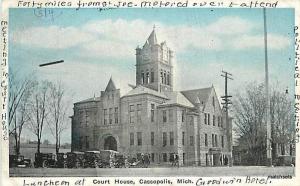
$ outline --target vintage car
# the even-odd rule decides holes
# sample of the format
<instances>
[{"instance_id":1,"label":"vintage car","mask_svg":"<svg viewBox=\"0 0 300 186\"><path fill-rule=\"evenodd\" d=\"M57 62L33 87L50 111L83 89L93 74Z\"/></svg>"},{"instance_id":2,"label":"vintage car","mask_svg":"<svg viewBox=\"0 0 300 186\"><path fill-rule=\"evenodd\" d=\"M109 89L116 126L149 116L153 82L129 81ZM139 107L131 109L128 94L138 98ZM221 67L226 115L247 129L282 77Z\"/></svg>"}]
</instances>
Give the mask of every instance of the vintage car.
<instances>
[{"instance_id":1,"label":"vintage car","mask_svg":"<svg viewBox=\"0 0 300 186\"><path fill-rule=\"evenodd\" d=\"M10 168L15 167L30 167L32 166L31 159L24 158L24 156L22 155L9 155L9 166Z\"/></svg>"},{"instance_id":2,"label":"vintage car","mask_svg":"<svg viewBox=\"0 0 300 186\"><path fill-rule=\"evenodd\" d=\"M100 167L102 167L102 164L100 155L100 151L87 151L85 152L84 153L84 158L85 160L84 165L85 169L87 167L95 168Z\"/></svg>"},{"instance_id":3,"label":"vintage car","mask_svg":"<svg viewBox=\"0 0 300 186\"><path fill-rule=\"evenodd\" d=\"M67 155L67 167L70 168L78 168L82 167L82 169L85 165L85 154L83 152L79 152L76 151L72 152L68 152Z\"/></svg>"},{"instance_id":4,"label":"vintage car","mask_svg":"<svg viewBox=\"0 0 300 186\"><path fill-rule=\"evenodd\" d=\"M295 158L294 156L286 155L281 155L277 157L275 161L277 167L278 166L295 166Z\"/></svg>"},{"instance_id":5,"label":"vintage car","mask_svg":"<svg viewBox=\"0 0 300 186\"><path fill-rule=\"evenodd\" d=\"M116 154L114 158L114 167L118 168L127 167L127 165L125 163L126 157L124 155L120 154Z\"/></svg>"},{"instance_id":6,"label":"vintage car","mask_svg":"<svg viewBox=\"0 0 300 186\"><path fill-rule=\"evenodd\" d=\"M101 167L108 167L112 168L115 167L116 157L117 154L119 154L119 152L112 150L100 150L101 162Z\"/></svg>"},{"instance_id":7,"label":"vintage car","mask_svg":"<svg viewBox=\"0 0 300 186\"><path fill-rule=\"evenodd\" d=\"M57 159L56 166L59 168L67 168L67 154L65 153L57 153Z\"/></svg>"},{"instance_id":8,"label":"vintage car","mask_svg":"<svg viewBox=\"0 0 300 186\"><path fill-rule=\"evenodd\" d=\"M35 153L35 157L34 166L36 168L40 167L45 168L52 167L56 167L56 155L52 153Z\"/></svg>"},{"instance_id":9,"label":"vintage car","mask_svg":"<svg viewBox=\"0 0 300 186\"><path fill-rule=\"evenodd\" d=\"M125 161L125 167L129 167L127 168L134 167L142 167L142 161L138 159L135 157L130 156L126 158Z\"/></svg>"}]
</instances>

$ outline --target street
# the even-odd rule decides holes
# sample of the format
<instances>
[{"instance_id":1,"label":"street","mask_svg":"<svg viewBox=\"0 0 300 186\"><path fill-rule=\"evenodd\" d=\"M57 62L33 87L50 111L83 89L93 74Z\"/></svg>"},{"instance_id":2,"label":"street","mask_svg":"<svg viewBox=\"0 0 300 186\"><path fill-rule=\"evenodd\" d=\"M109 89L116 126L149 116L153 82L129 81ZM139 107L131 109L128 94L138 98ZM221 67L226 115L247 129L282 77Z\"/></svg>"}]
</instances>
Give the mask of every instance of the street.
<instances>
[{"instance_id":1,"label":"street","mask_svg":"<svg viewBox=\"0 0 300 186\"><path fill-rule=\"evenodd\" d=\"M48 176L61 177L59 176L67 177L71 176L77 177L81 176L102 177L116 176L120 177L133 176L137 177L138 176L197 176L206 177L213 176L211 177L220 176L269 176L278 175L285 176L289 175L294 176L295 167L275 167L253 166L237 166L233 167L182 167L178 168L172 167L141 168L82 168L78 169L58 168L9 168L10 176L15 177L31 177L35 176L40 177L50 177Z\"/></svg>"}]
</instances>

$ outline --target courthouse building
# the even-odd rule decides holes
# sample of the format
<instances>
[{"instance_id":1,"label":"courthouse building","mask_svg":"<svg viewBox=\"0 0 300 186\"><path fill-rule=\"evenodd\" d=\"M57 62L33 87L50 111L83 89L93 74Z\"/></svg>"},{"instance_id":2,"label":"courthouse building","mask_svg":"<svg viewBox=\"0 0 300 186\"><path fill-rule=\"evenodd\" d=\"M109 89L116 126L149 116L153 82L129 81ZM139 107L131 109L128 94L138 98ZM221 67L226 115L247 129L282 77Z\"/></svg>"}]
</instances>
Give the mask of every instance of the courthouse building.
<instances>
[{"instance_id":1,"label":"courthouse building","mask_svg":"<svg viewBox=\"0 0 300 186\"><path fill-rule=\"evenodd\" d=\"M146 41L142 48L136 47L136 84L126 95L120 96L120 90L115 85L112 79L110 79L105 90L101 92L100 97L94 97L78 102L74 104L74 114L72 117L72 151L81 151L105 149L110 149L118 151L131 156L136 156L140 153L149 154L152 162L157 163L169 162L171 157L175 153L179 155L179 160L181 165L191 165L212 166L227 165L231 154L230 150L231 132L232 128L230 122L226 125L225 114L220 105L215 90L213 86L209 87L190 90L178 91L173 90L174 80L174 70L173 64L174 52L167 46L166 42L158 43L154 28L149 37Z\"/></svg>"}]
</instances>

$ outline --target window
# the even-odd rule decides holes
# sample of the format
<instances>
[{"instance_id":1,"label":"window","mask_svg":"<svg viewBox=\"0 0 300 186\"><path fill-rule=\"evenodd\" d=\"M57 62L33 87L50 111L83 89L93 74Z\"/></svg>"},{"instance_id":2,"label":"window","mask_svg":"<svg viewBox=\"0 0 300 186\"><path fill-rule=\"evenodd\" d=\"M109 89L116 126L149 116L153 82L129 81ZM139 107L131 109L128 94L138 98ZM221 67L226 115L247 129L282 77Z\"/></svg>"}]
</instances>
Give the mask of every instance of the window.
<instances>
[{"instance_id":1,"label":"window","mask_svg":"<svg viewBox=\"0 0 300 186\"><path fill-rule=\"evenodd\" d=\"M223 117L221 117L221 127L223 127Z\"/></svg>"},{"instance_id":2,"label":"window","mask_svg":"<svg viewBox=\"0 0 300 186\"><path fill-rule=\"evenodd\" d=\"M145 77L143 71L141 74L142 82L143 85L145 82Z\"/></svg>"},{"instance_id":3,"label":"window","mask_svg":"<svg viewBox=\"0 0 300 186\"><path fill-rule=\"evenodd\" d=\"M104 116L104 125L108 124L107 123L107 116L108 118L107 113L107 109L105 109L103 110Z\"/></svg>"},{"instance_id":4,"label":"window","mask_svg":"<svg viewBox=\"0 0 300 186\"><path fill-rule=\"evenodd\" d=\"M207 116L208 114L207 120L208 118L207 122L209 126L210 124L210 114L208 112Z\"/></svg>"},{"instance_id":5,"label":"window","mask_svg":"<svg viewBox=\"0 0 300 186\"><path fill-rule=\"evenodd\" d=\"M87 149L89 149L89 139L88 138L90 137L86 136L85 135L86 148Z\"/></svg>"},{"instance_id":6,"label":"window","mask_svg":"<svg viewBox=\"0 0 300 186\"><path fill-rule=\"evenodd\" d=\"M151 104L151 122L154 122L154 113L155 105L153 104Z\"/></svg>"},{"instance_id":7,"label":"window","mask_svg":"<svg viewBox=\"0 0 300 186\"><path fill-rule=\"evenodd\" d=\"M194 146L194 136L190 136L190 146Z\"/></svg>"},{"instance_id":8,"label":"window","mask_svg":"<svg viewBox=\"0 0 300 186\"><path fill-rule=\"evenodd\" d=\"M146 84L148 84L150 82L149 71L147 71L146 74Z\"/></svg>"},{"instance_id":9,"label":"window","mask_svg":"<svg viewBox=\"0 0 300 186\"><path fill-rule=\"evenodd\" d=\"M151 153L151 161L154 162L155 160L155 154L153 153Z\"/></svg>"},{"instance_id":10,"label":"window","mask_svg":"<svg viewBox=\"0 0 300 186\"><path fill-rule=\"evenodd\" d=\"M212 135L212 147L216 146L215 145L215 138L213 133Z\"/></svg>"},{"instance_id":11,"label":"window","mask_svg":"<svg viewBox=\"0 0 300 186\"><path fill-rule=\"evenodd\" d=\"M151 132L151 144L153 147L154 143L154 132Z\"/></svg>"},{"instance_id":12,"label":"window","mask_svg":"<svg viewBox=\"0 0 300 186\"><path fill-rule=\"evenodd\" d=\"M215 119L216 119L214 114L213 117L213 126L215 126Z\"/></svg>"},{"instance_id":13,"label":"window","mask_svg":"<svg viewBox=\"0 0 300 186\"><path fill-rule=\"evenodd\" d=\"M112 108L109 108L109 124L112 124L112 117L113 113L112 112Z\"/></svg>"},{"instance_id":14,"label":"window","mask_svg":"<svg viewBox=\"0 0 300 186\"><path fill-rule=\"evenodd\" d=\"M215 146L218 147L218 139L216 133L215 136Z\"/></svg>"},{"instance_id":15,"label":"window","mask_svg":"<svg viewBox=\"0 0 300 186\"><path fill-rule=\"evenodd\" d=\"M204 123L207 124L207 113L205 113L204 116Z\"/></svg>"},{"instance_id":16,"label":"window","mask_svg":"<svg viewBox=\"0 0 300 186\"><path fill-rule=\"evenodd\" d=\"M181 119L183 123L185 119L185 112L186 111L182 110L182 114L181 117L182 115Z\"/></svg>"},{"instance_id":17,"label":"window","mask_svg":"<svg viewBox=\"0 0 300 186\"><path fill-rule=\"evenodd\" d=\"M220 116L218 116L218 127L220 127Z\"/></svg>"},{"instance_id":18,"label":"window","mask_svg":"<svg viewBox=\"0 0 300 186\"><path fill-rule=\"evenodd\" d=\"M130 123L134 123L134 105L130 105L129 107L130 117L129 115L130 119L129 118L130 122Z\"/></svg>"},{"instance_id":19,"label":"window","mask_svg":"<svg viewBox=\"0 0 300 186\"><path fill-rule=\"evenodd\" d=\"M137 132L137 142L138 144L136 145L141 146L142 144L142 132Z\"/></svg>"},{"instance_id":20,"label":"window","mask_svg":"<svg viewBox=\"0 0 300 186\"><path fill-rule=\"evenodd\" d=\"M174 154L176 153L169 153L169 161L172 162L174 161Z\"/></svg>"},{"instance_id":21,"label":"window","mask_svg":"<svg viewBox=\"0 0 300 186\"><path fill-rule=\"evenodd\" d=\"M162 114L163 116L163 121L164 123L167 122L167 118L166 114L167 116L166 110L163 110Z\"/></svg>"},{"instance_id":22,"label":"window","mask_svg":"<svg viewBox=\"0 0 300 186\"><path fill-rule=\"evenodd\" d=\"M185 143L185 132L182 132L182 145L186 144Z\"/></svg>"},{"instance_id":23,"label":"window","mask_svg":"<svg viewBox=\"0 0 300 186\"><path fill-rule=\"evenodd\" d=\"M213 96L212 100L212 104L215 109L215 98Z\"/></svg>"},{"instance_id":24,"label":"window","mask_svg":"<svg viewBox=\"0 0 300 186\"><path fill-rule=\"evenodd\" d=\"M170 132L170 145L174 145L174 132Z\"/></svg>"},{"instance_id":25,"label":"window","mask_svg":"<svg viewBox=\"0 0 300 186\"><path fill-rule=\"evenodd\" d=\"M166 146L167 144L167 133L165 132L163 132L163 146Z\"/></svg>"},{"instance_id":26,"label":"window","mask_svg":"<svg viewBox=\"0 0 300 186\"><path fill-rule=\"evenodd\" d=\"M205 146L208 146L208 140L206 132L205 135Z\"/></svg>"},{"instance_id":27,"label":"window","mask_svg":"<svg viewBox=\"0 0 300 186\"><path fill-rule=\"evenodd\" d=\"M162 83L166 84L166 78L167 80L166 76L166 72L164 72L164 82Z\"/></svg>"},{"instance_id":28,"label":"window","mask_svg":"<svg viewBox=\"0 0 300 186\"><path fill-rule=\"evenodd\" d=\"M85 116L86 126L90 125L89 124L89 112L87 111L85 112Z\"/></svg>"},{"instance_id":29,"label":"window","mask_svg":"<svg viewBox=\"0 0 300 186\"><path fill-rule=\"evenodd\" d=\"M83 121L83 111L80 111L79 113L79 117L80 125L79 123L80 126L78 127L82 127Z\"/></svg>"},{"instance_id":30,"label":"window","mask_svg":"<svg viewBox=\"0 0 300 186\"><path fill-rule=\"evenodd\" d=\"M84 137L79 137L79 149L82 149L82 138Z\"/></svg>"},{"instance_id":31,"label":"window","mask_svg":"<svg viewBox=\"0 0 300 186\"><path fill-rule=\"evenodd\" d=\"M170 74L168 72L167 77L167 85L170 85Z\"/></svg>"},{"instance_id":32,"label":"window","mask_svg":"<svg viewBox=\"0 0 300 186\"><path fill-rule=\"evenodd\" d=\"M130 146L133 146L134 144L134 133L130 133Z\"/></svg>"},{"instance_id":33,"label":"window","mask_svg":"<svg viewBox=\"0 0 300 186\"><path fill-rule=\"evenodd\" d=\"M141 107L142 105L141 104L137 104L137 121L140 122L141 122Z\"/></svg>"},{"instance_id":34,"label":"window","mask_svg":"<svg viewBox=\"0 0 300 186\"><path fill-rule=\"evenodd\" d=\"M167 153L163 153L163 161L166 162L167 162Z\"/></svg>"},{"instance_id":35,"label":"window","mask_svg":"<svg viewBox=\"0 0 300 186\"><path fill-rule=\"evenodd\" d=\"M169 109L169 121L171 122L175 121L173 119L173 110L171 109Z\"/></svg>"},{"instance_id":36,"label":"window","mask_svg":"<svg viewBox=\"0 0 300 186\"><path fill-rule=\"evenodd\" d=\"M193 125L194 120L193 116L190 116L190 125Z\"/></svg>"},{"instance_id":37,"label":"window","mask_svg":"<svg viewBox=\"0 0 300 186\"><path fill-rule=\"evenodd\" d=\"M164 81L163 72L164 71L161 71L161 81L162 85Z\"/></svg>"},{"instance_id":38,"label":"window","mask_svg":"<svg viewBox=\"0 0 300 186\"><path fill-rule=\"evenodd\" d=\"M155 79L154 74L154 73L155 72L151 71L151 83L155 82L154 81L154 77Z\"/></svg>"},{"instance_id":39,"label":"window","mask_svg":"<svg viewBox=\"0 0 300 186\"><path fill-rule=\"evenodd\" d=\"M221 143L223 149L224 147L224 136L221 136Z\"/></svg>"},{"instance_id":40,"label":"window","mask_svg":"<svg viewBox=\"0 0 300 186\"><path fill-rule=\"evenodd\" d=\"M118 107L115 107L114 119L116 124L118 123Z\"/></svg>"}]
</instances>

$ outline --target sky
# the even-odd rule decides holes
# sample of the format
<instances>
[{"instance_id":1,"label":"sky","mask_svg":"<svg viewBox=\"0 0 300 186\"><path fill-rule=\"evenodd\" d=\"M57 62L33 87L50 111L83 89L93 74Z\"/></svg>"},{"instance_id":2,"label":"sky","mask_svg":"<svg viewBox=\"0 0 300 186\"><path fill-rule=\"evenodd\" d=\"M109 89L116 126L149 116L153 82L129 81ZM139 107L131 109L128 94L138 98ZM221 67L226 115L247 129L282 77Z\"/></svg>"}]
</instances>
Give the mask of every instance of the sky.
<instances>
[{"instance_id":1,"label":"sky","mask_svg":"<svg viewBox=\"0 0 300 186\"><path fill-rule=\"evenodd\" d=\"M123 95L131 89L127 84L135 84L135 48L143 45L155 26L158 42L166 41L167 45L175 52L174 71L174 90L184 90L202 88L214 86L219 97L224 94L224 79L220 76L222 70L230 72L234 80L229 82L229 94L234 95L244 90L247 84L253 82L264 83L264 40L263 13L262 9L217 9L199 8L141 9L137 8L129 9L124 8L101 11L94 9L10 9L9 16L9 64L10 68L17 71L20 76L35 73L38 79L46 79L52 81L61 81L69 93L68 99L72 103L98 95L105 88L111 76ZM294 9L275 8L277 9L267 9L268 50L270 84L283 91L288 88L290 92L294 92L294 81L293 77L294 69ZM41 68L37 65L58 60L64 60L64 63ZM62 142L70 142L70 128L63 137ZM24 136L31 139L32 134L25 130ZM44 138L54 139L46 134ZM72 115L72 106L70 106L70 115Z\"/></svg>"}]
</instances>

